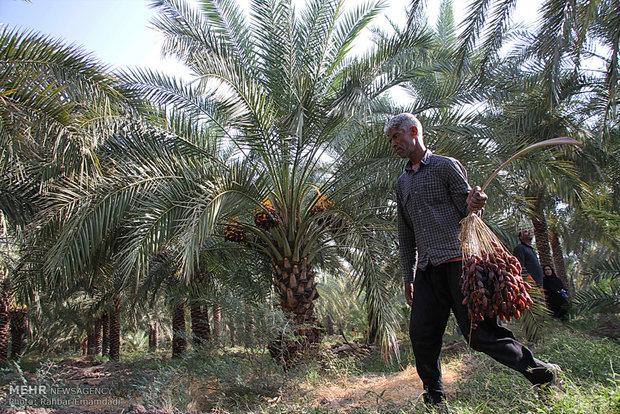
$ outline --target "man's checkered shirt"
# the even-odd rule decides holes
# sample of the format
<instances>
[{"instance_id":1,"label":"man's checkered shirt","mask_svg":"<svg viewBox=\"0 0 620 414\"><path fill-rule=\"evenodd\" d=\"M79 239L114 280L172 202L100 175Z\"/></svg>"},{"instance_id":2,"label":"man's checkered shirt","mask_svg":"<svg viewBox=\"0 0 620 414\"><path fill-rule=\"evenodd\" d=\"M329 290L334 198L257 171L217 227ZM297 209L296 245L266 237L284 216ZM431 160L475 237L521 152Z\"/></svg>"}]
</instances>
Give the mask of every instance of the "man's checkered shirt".
<instances>
[{"instance_id":1,"label":"man's checkered shirt","mask_svg":"<svg viewBox=\"0 0 620 414\"><path fill-rule=\"evenodd\" d=\"M398 179L396 185L400 258L405 282L412 282L414 278L414 266L423 270L429 264L436 265L461 256L460 242L458 238L461 229L460 222L468 213L467 198L471 188L467 181L466 171L459 161L453 158L435 155L428 149L421 161L418 171L413 170L411 162L406 163L405 171Z\"/></svg>"}]
</instances>

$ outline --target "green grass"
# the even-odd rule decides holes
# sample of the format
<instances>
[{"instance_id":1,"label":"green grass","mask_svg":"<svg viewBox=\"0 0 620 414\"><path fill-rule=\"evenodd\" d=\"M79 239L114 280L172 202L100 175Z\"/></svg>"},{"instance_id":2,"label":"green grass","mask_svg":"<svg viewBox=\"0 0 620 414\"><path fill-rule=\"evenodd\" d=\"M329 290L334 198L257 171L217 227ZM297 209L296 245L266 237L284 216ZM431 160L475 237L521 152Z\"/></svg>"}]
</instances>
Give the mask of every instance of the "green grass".
<instances>
[{"instance_id":1,"label":"green grass","mask_svg":"<svg viewBox=\"0 0 620 414\"><path fill-rule=\"evenodd\" d=\"M358 401L344 402L337 411L317 402L312 390L326 387L360 383L366 379L384 376L390 379L414 361L408 340L401 342L401 364L387 364L374 353L368 358L338 357L330 354L325 346L317 352L318 357L287 371L275 363L261 347L253 350L208 348L188 353L184 358L170 359L165 351L147 355L141 352L125 353L120 362L124 375L117 378L116 395L156 408L181 411L282 414L289 413L346 413L353 414L428 413L417 395L404 395L396 402L386 399L381 388L368 391L363 405ZM620 412L619 371L620 367L620 340L586 335L599 320L593 318L589 320L577 320L567 324L552 324L543 343L528 345L539 359L559 364L562 368L563 390L543 393L536 393L523 376L474 351L457 349L443 357L444 367L457 371L458 381L449 388L448 403L451 413L595 413L608 414ZM37 374L43 365L52 370L59 359L36 362L28 357L19 369ZM445 338L446 345L463 339L451 331ZM18 368L7 366L1 374L9 374ZM510 326L520 339L519 325Z\"/></svg>"},{"instance_id":2,"label":"green grass","mask_svg":"<svg viewBox=\"0 0 620 414\"><path fill-rule=\"evenodd\" d=\"M473 353L450 405L453 413L620 413L620 394L618 387L620 378L615 370L620 366L620 344L614 340L590 337L574 331L569 327L557 326L555 331L540 345L531 347L537 358L558 364L562 367L561 377L564 382L562 390L539 394L531 390L528 382L521 376L504 367L482 354Z\"/></svg>"},{"instance_id":3,"label":"green grass","mask_svg":"<svg viewBox=\"0 0 620 414\"><path fill-rule=\"evenodd\" d=\"M591 337L568 325L554 323L541 344L527 344L539 359L559 364L563 371L560 377L564 380L563 389L537 393L523 376L505 367L483 354L469 350L462 354L450 355L443 359L444 366L465 366L458 371L461 377L450 394L448 403L451 413L595 413L608 414L620 412L620 399L618 370L620 366L620 342L612 339ZM402 404L381 404L380 394L375 407L349 408L348 413L422 413L429 411L412 396L408 401L405 395ZM302 399L275 406L263 406L251 412L272 413L306 412L311 413L328 413L323 408L306 405ZM358 375L380 372L389 373L398 371L399 367L386 365L381 360L374 358L360 363ZM405 342L401 350L403 354L402 362L406 365L407 361L412 359L409 345ZM314 374L322 381L315 381L316 386L333 379L328 371ZM581 329L585 327L592 328L593 321L582 321L574 325ZM461 340L457 335L447 335L445 343ZM518 331L518 325L511 327Z\"/></svg>"}]
</instances>

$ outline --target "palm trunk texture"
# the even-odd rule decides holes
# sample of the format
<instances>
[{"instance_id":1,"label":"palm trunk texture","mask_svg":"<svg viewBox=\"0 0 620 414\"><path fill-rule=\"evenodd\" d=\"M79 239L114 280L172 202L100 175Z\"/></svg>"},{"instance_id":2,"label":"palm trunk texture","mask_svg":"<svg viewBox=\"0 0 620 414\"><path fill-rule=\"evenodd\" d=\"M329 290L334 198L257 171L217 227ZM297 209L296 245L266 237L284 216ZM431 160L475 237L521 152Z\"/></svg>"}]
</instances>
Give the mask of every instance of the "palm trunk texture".
<instances>
[{"instance_id":1,"label":"palm trunk texture","mask_svg":"<svg viewBox=\"0 0 620 414\"><path fill-rule=\"evenodd\" d=\"M367 313L367 317L368 329L366 337L366 344L373 344L376 342L378 333L378 323L377 319L373 317L370 313Z\"/></svg>"},{"instance_id":2,"label":"palm trunk texture","mask_svg":"<svg viewBox=\"0 0 620 414\"><path fill-rule=\"evenodd\" d=\"M556 274L561 279L563 283L569 291L569 296L574 298L574 289L568 278L564 261L563 255L563 251L559 236L556 230L552 229L550 234L551 238L550 239L553 256L553 260Z\"/></svg>"},{"instance_id":3,"label":"palm trunk texture","mask_svg":"<svg viewBox=\"0 0 620 414\"><path fill-rule=\"evenodd\" d=\"M282 337L270 344L269 349L272 357L287 362L293 361L312 345L320 341L320 331L317 325L317 320L314 314L314 305L313 301L319 297L315 281L315 272L305 258L300 262L293 262L286 257L281 261L274 264L275 274L275 283L279 291L280 302L283 311L291 316L295 326L294 334L295 338L287 339Z\"/></svg>"},{"instance_id":4,"label":"palm trunk texture","mask_svg":"<svg viewBox=\"0 0 620 414\"><path fill-rule=\"evenodd\" d=\"M193 305L190 311L191 321L191 325L194 343L196 346L205 345L210 339L210 326L208 316L207 306L199 306Z\"/></svg>"},{"instance_id":5,"label":"palm trunk texture","mask_svg":"<svg viewBox=\"0 0 620 414\"><path fill-rule=\"evenodd\" d=\"M213 331L214 343L219 344L221 340L222 325L221 316L221 308L218 304L214 304L212 312L213 312Z\"/></svg>"},{"instance_id":6,"label":"palm trunk texture","mask_svg":"<svg viewBox=\"0 0 620 414\"><path fill-rule=\"evenodd\" d=\"M179 357L186 351L187 347L185 319L185 304L179 304L174 306L173 310L172 325L173 334L172 347L172 357L174 358Z\"/></svg>"},{"instance_id":7,"label":"palm trunk texture","mask_svg":"<svg viewBox=\"0 0 620 414\"><path fill-rule=\"evenodd\" d=\"M16 360L20 359L26 344L26 339L28 330L27 315L27 310L19 309L13 311L10 315L11 346L11 359Z\"/></svg>"},{"instance_id":8,"label":"palm trunk texture","mask_svg":"<svg viewBox=\"0 0 620 414\"><path fill-rule=\"evenodd\" d=\"M149 350L152 352L157 350L158 348L158 322L154 322L149 324Z\"/></svg>"},{"instance_id":9,"label":"palm trunk texture","mask_svg":"<svg viewBox=\"0 0 620 414\"><path fill-rule=\"evenodd\" d=\"M102 355L109 355L110 345L110 325L109 314L108 312L104 312L101 319L102 327Z\"/></svg>"},{"instance_id":10,"label":"palm trunk texture","mask_svg":"<svg viewBox=\"0 0 620 414\"><path fill-rule=\"evenodd\" d=\"M119 360L120 356L120 299L116 298L114 300L114 305L113 309L109 312L109 322L110 328L109 337L110 343L109 348L109 355L110 359L115 360Z\"/></svg>"},{"instance_id":11,"label":"palm trunk texture","mask_svg":"<svg viewBox=\"0 0 620 414\"><path fill-rule=\"evenodd\" d=\"M96 334L95 330L91 327L91 330L88 332L87 337L87 354L90 355L96 355Z\"/></svg>"},{"instance_id":12,"label":"palm trunk texture","mask_svg":"<svg viewBox=\"0 0 620 414\"><path fill-rule=\"evenodd\" d=\"M333 320L329 314L326 317L326 331L327 335L334 335L335 330L334 329L334 324Z\"/></svg>"},{"instance_id":13,"label":"palm trunk texture","mask_svg":"<svg viewBox=\"0 0 620 414\"><path fill-rule=\"evenodd\" d=\"M9 309L10 311L10 300L4 295L0 292L0 363L7 361L8 355L9 334L10 324Z\"/></svg>"},{"instance_id":14,"label":"palm trunk texture","mask_svg":"<svg viewBox=\"0 0 620 414\"><path fill-rule=\"evenodd\" d=\"M547 265L553 265L552 255L551 254L549 240L549 231L544 212L541 208L537 208L537 213L532 218L532 222L535 238L535 244L538 254L541 267ZM538 207L540 200L539 196L536 205Z\"/></svg>"},{"instance_id":15,"label":"palm trunk texture","mask_svg":"<svg viewBox=\"0 0 620 414\"><path fill-rule=\"evenodd\" d=\"M94 339L95 351L95 355L101 355L102 353L102 320L101 318L97 318L94 323Z\"/></svg>"}]
</instances>

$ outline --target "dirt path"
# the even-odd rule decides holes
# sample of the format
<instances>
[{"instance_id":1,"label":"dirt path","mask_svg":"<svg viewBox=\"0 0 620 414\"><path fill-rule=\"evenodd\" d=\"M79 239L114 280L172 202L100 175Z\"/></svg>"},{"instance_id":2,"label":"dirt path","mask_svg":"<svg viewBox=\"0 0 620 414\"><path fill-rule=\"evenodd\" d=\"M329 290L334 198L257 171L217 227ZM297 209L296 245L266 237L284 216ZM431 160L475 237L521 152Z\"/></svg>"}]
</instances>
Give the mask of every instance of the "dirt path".
<instances>
[{"instance_id":1,"label":"dirt path","mask_svg":"<svg viewBox=\"0 0 620 414\"><path fill-rule=\"evenodd\" d=\"M419 399L424 391L421 381L416 372L415 367L408 366L404 371L392 374L370 375L343 378L340 382L332 383L317 387L312 387L307 383L302 390L313 402L313 406L340 413L345 413L351 410L367 407L375 407L391 405L396 406L410 405ZM444 384L448 393L452 390L458 376L457 367L449 366L443 369Z\"/></svg>"}]
</instances>

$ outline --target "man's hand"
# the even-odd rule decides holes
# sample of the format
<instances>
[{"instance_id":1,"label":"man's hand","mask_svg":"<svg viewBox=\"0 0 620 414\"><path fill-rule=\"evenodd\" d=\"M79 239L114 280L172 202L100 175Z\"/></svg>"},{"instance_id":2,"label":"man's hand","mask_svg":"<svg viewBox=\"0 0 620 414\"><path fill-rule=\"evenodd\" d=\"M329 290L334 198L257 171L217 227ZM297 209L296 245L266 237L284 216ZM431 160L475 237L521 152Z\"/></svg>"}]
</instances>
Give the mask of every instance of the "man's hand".
<instances>
[{"instance_id":1,"label":"man's hand","mask_svg":"<svg viewBox=\"0 0 620 414\"><path fill-rule=\"evenodd\" d=\"M480 210L485 206L488 199L487 193L482 192L480 186L475 186L477 187L472 188L468 196L467 200L467 204L470 211L474 213Z\"/></svg>"},{"instance_id":2,"label":"man's hand","mask_svg":"<svg viewBox=\"0 0 620 414\"><path fill-rule=\"evenodd\" d=\"M406 281L405 286L405 297L407 304L411 307L413 303L414 293L414 284L412 283L407 283Z\"/></svg>"}]
</instances>

